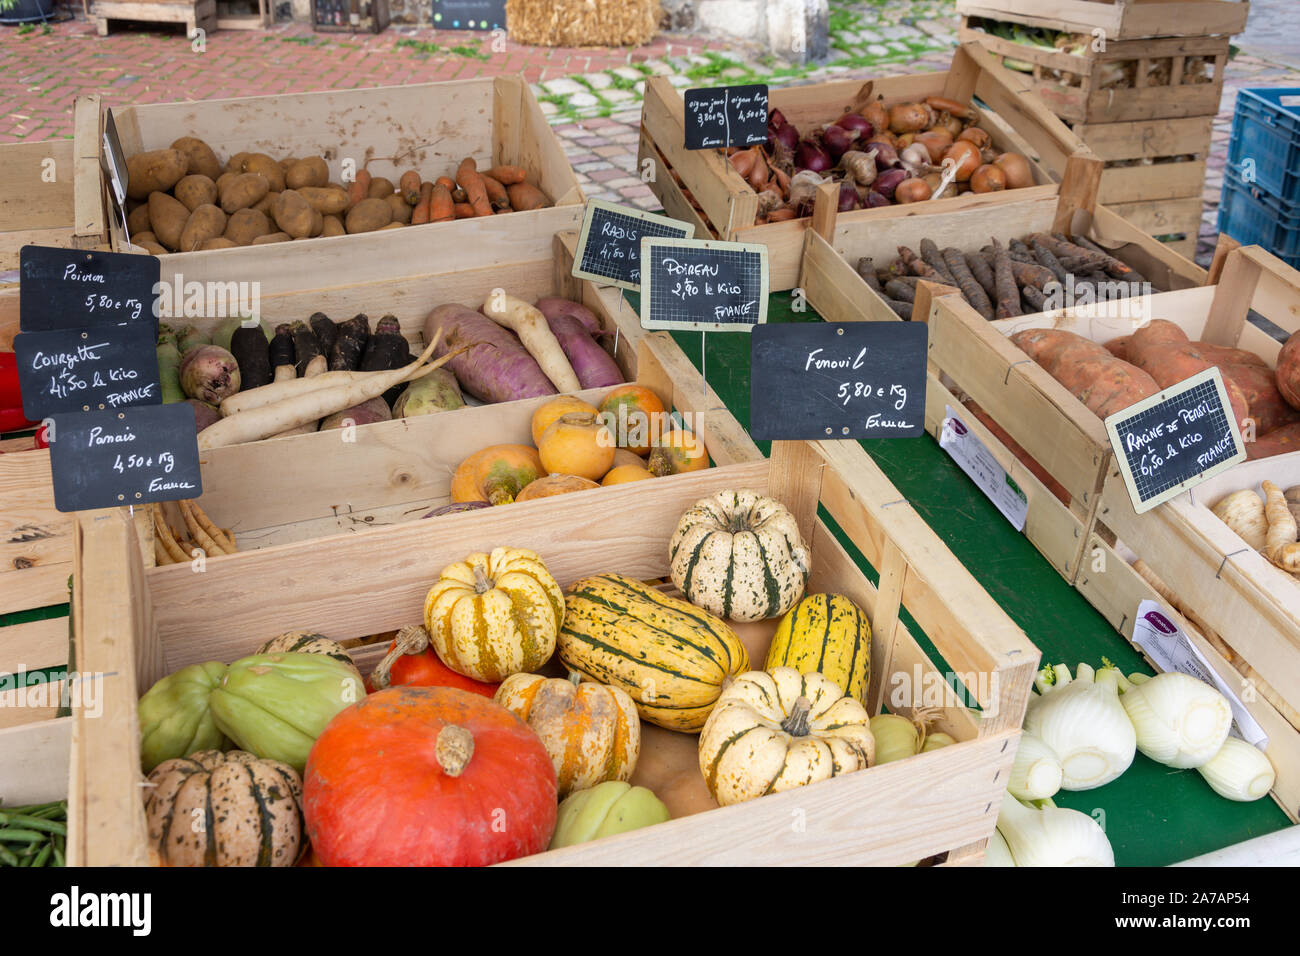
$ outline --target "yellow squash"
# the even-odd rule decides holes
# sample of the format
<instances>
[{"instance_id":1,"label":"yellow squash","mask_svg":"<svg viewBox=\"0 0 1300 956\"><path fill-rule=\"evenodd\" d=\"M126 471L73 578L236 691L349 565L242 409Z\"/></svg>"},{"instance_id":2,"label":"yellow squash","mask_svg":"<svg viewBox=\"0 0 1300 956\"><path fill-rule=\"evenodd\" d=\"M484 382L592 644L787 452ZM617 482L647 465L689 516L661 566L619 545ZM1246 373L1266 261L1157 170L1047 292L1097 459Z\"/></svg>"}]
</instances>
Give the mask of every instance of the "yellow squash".
<instances>
[{"instance_id":1,"label":"yellow squash","mask_svg":"<svg viewBox=\"0 0 1300 956\"><path fill-rule=\"evenodd\" d=\"M819 672L839 685L844 693L865 705L870 675L870 624L864 612L844 595L817 593L804 597L783 618L773 638L765 664L765 670L781 667L791 667L802 673Z\"/></svg>"}]
</instances>

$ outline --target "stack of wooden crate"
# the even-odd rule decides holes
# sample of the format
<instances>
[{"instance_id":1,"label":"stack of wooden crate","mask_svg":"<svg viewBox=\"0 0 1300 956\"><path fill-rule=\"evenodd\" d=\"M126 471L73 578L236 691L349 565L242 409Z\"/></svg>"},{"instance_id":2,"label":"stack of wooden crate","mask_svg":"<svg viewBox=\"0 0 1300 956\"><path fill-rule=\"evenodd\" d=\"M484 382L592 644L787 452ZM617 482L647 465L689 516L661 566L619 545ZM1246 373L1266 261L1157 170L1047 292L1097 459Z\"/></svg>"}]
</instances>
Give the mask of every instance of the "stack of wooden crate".
<instances>
[{"instance_id":1,"label":"stack of wooden crate","mask_svg":"<svg viewBox=\"0 0 1300 956\"><path fill-rule=\"evenodd\" d=\"M1054 0L1050 4L1023 0L958 0L957 9L962 16L961 39L978 41L1028 76L1036 93L1106 164L1099 200L1149 234L1161 237L1189 259L1194 254L1202 209L1202 193L1213 118L1218 112L1231 36L1243 30L1250 5L1244 0L1117 0L1114 4L1089 0ZM1056 50L1044 45L1053 34Z\"/></svg>"}]
</instances>

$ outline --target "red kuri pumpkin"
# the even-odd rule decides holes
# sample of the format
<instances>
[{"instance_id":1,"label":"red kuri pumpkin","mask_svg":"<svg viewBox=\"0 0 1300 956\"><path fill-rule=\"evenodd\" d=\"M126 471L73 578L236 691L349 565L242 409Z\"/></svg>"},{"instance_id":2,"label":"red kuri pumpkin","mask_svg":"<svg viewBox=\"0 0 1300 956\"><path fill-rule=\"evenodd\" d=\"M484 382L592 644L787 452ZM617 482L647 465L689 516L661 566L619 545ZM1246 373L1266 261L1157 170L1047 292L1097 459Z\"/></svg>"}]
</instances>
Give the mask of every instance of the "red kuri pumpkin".
<instances>
[{"instance_id":1,"label":"red kuri pumpkin","mask_svg":"<svg viewBox=\"0 0 1300 956\"><path fill-rule=\"evenodd\" d=\"M400 629L385 656L366 680L366 691L370 693L392 686L442 686L462 689L490 698L494 697L499 684L481 682L453 671L442 662L430 645L428 632L423 626L412 625Z\"/></svg>"},{"instance_id":2,"label":"red kuri pumpkin","mask_svg":"<svg viewBox=\"0 0 1300 956\"><path fill-rule=\"evenodd\" d=\"M326 866L464 866L487 865L543 851L551 838L557 816L557 784L551 759L535 732L503 707L470 692L452 688L400 686L376 692L337 715L312 747L304 776L304 817L315 856Z\"/></svg>"}]
</instances>

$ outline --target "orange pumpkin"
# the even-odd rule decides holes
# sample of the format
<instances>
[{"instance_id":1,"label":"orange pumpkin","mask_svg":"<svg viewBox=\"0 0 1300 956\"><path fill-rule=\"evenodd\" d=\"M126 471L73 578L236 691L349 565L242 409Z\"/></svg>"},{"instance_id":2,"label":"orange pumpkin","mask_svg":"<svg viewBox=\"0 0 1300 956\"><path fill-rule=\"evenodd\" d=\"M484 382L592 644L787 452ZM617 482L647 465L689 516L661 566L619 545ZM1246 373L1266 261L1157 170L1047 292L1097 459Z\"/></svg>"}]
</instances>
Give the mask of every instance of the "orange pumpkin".
<instances>
[{"instance_id":1,"label":"orange pumpkin","mask_svg":"<svg viewBox=\"0 0 1300 956\"><path fill-rule=\"evenodd\" d=\"M523 488L547 473L537 451L529 446L508 444L490 446L466 458L453 474L450 490L452 503L487 501L492 505L509 504Z\"/></svg>"},{"instance_id":2,"label":"orange pumpkin","mask_svg":"<svg viewBox=\"0 0 1300 956\"><path fill-rule=\"evenodd\" d=\"M538 479L530 484L519 493L515 500L520 502L600 487L597 483L588 479L566 474L553 474Z\"/></svg>"},{"instance_id":3,"label":"orange pumpkin","mask_svg":"<svg viewBox=\"0 0 1300 956\"><path fill-rule=\"evenodd\" d=\"M612 436L603 423L594 413L572 413L560 416L548 426L538 443L538 450L542 464L548 473L572 475L594 481L600 479L611 467L616 447Z\"/></svg>"},{"instance_id":4,"label":"orange pumpkin","mask_svg":"<svg viewBox=\"0 0 1300 956\"><path fill-rule=\"evenodd\" d=\"M681 429L677 429L662 437L651 452L648 462L648 470L654 475L659 477L704 469L708 467L708 454L703 442L692 432Z\"/></svg>"},{"instance_id":5,"label":"orange pumpkin","mask_svg":"<svg viewBox=\"0 0 1300 956\"><path fill-rule=\"evenodd\" d=\"M469 691L490 698L495 695L498 684L478 681L457 673L443 663L431 646L427 629L419 625L409 625L398 631L385 656L375 668L365 682L367 693L372 693L390 686L447 686Z\"/></svg>"},{"instance_id":6,"label":"orange pumpkin","mask_svg":"<svg viewBox=\"0 0 1300 956\"><path fill-rule=\"evenodd\" d=\"M649 453L656 437L667 429L667 412L662 402L652 390L636 384L625 384L610 391L600 403L599 410L608 430L616 437L618 447L627 449L643 457Z\"/></svg>"},{"instance_id":7,"label":"orange pumpkin","mask_svg":"<svg viewBox=\"0 0 1300 956\"><path fill-rule=\"evenodd\" d=\"M540 445L542 436L552 422L566 414L583 414L596 415L598 411L596 407L574 396L565 395L555 398L543 404L536 409L531 420L531 434L534 445Z\"/></svg>"}]
</instances>

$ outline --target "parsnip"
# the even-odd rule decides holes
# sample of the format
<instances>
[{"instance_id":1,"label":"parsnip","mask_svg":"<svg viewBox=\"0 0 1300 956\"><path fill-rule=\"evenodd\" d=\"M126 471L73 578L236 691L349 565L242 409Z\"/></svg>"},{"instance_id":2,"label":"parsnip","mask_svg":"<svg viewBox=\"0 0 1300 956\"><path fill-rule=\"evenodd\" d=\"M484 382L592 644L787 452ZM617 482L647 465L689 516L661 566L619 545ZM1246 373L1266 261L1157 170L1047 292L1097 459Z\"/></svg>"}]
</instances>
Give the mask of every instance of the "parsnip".
<instances>
[{"instance_id":1,"label":"parsnip","mask_svg":"<svg viewBox=\"0 0 1300 956\"><path fill-rule=\"evenodd\" d=\"M1243 489L1230 494L1215 505L1212 512L1243 539L1251 548L1261 551L1265 549L1269 524L1265 514L1264 504L1256 492L1249 489Z\"/></svg>"},{"instance_id":2,"label":"parsnip","mask_svg":"<svg viewBox=\"0 0 1300 956\"><path fill-rule=\"evenodd\" d=\"M581 391L580 381L543 314L533 306L513 296L494 293L488 296L482 309L483 314L498 324L513 331L541 368L543 372L561 394Z\"/></svg>"},{"instance_id":3,"label":"parsnip","mask_svg":"<svg viewBox=\"0 0 1300 956\"><path fill-rule=\"evenodd\" d=\"M1290 510L1281 489L1270 481L1266 480L1261 484L1266 496L1265 508L1268 521L1268 529L1265 556L1278 567L1293 573L1300 572L1300 544L1297 540L1297 523Z\"/></svg>"}]
</instances>

